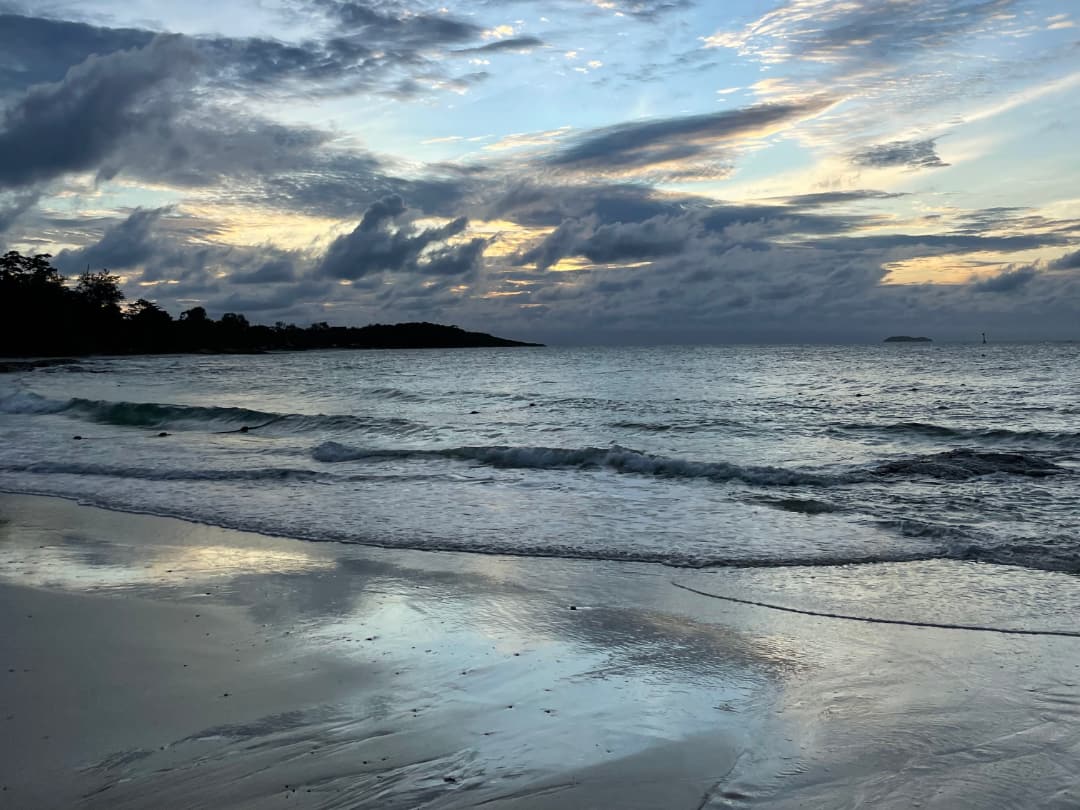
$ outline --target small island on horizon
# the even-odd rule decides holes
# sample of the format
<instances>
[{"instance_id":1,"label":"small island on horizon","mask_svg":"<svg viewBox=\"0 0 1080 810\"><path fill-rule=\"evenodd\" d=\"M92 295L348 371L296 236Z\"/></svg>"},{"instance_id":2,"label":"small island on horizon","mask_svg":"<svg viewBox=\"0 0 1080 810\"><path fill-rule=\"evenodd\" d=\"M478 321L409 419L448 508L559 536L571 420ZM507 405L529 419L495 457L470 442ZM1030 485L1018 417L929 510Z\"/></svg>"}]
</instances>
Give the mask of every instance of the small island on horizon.
<instances>
[{"instance_id":1,"label":"small island on horizon","mask_svg":"<svg viewBox=\"0 0 1080 810\"><path fill-rule=\"evenodd\" d=\"M243 314L228 312L215 322L200 305L182 312L176 320L159 305L143 298L127 304L117 276L104 271L83 273L73 286L49 263L50 255L24 256L13 250L0 257L0 357L50 357L98 354L233 353L323 349L400 349L524 347L541 345L429 322L374 324L361 327L332 326L322 321L305 327L279 322L272 326L251 324Z\"/></svg>"},{"instance_id":2,"label":"small island on horizon","mask_svg":"<svg viewBox=\"0 0 1080 810\"><path fill-rule=\"evenodd\" d=\"M920 343L933 342L931 338L923 336L912 336L901 335L897 336L892 336L885 338L883 342L890 343L901 343L918 342Z\"/></svg>"}]
</instances>

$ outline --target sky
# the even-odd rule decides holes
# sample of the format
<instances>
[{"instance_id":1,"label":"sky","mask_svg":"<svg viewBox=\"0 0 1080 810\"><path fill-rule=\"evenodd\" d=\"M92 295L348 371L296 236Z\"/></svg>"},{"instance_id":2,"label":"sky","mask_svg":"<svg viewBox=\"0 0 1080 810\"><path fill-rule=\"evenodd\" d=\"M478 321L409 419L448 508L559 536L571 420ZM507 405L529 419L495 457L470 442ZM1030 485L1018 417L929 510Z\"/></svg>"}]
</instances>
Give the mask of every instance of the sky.
<instances>
[{"instance_id":1,"label":"sky","mask_svg":"<svg viewBox=\"0 0 1080 810\"><path fill-rule=\"evenodd\" d=\"M0 243L7 249L46 254L68 275L104 268L120 276L129 300L145 297L173 313L203 305L212 317L236 311L259 323L432 321L556 344L878 341L895 333L943 339L1080 339L1080 5L1062 0L330 0L56 0L26 4L0 1Z\"/></svg>"}]
</instances>

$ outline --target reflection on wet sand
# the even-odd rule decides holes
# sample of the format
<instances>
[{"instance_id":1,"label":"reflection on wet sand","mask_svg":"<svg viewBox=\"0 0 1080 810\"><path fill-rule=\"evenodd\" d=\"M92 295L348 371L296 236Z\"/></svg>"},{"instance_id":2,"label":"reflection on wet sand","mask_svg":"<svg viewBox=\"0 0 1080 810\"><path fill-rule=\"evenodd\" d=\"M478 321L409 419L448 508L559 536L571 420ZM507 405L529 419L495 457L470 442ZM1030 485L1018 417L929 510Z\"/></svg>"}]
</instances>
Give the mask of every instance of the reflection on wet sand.
<instances>
[{"instance_id":1,"label":"reflection on wet sand","mask_svg":"<svg viewBox=\"0 0 1080 810\"><path fill-rule=\"evenodd\" d=\"M953 632L871 627L724 604L672 588L673 572L660 566L392 551L269 538L136 515L121 515L48 499L0 497L0 595L12 616L35 615L12 626L4 653L27 670L13 673L1 708L13 717L0 753L0 781L22 796L79 798L83 807L142 807L152 793L157 807L271 806L412 808L707 807L989 806L1030 806L1067 798L1080 749L1066 730L1080 717L1076 647L1052 639L972 638ZM788 598L840 599L846 587L861 600L878 588L867 573L827 574L819 590L788 572L700 574L729 587L757 587ZM65 740L40 739L45 728L61 730ZM1036 794L1025 773L1041 779Z\"/></svg>"}]
</instances>

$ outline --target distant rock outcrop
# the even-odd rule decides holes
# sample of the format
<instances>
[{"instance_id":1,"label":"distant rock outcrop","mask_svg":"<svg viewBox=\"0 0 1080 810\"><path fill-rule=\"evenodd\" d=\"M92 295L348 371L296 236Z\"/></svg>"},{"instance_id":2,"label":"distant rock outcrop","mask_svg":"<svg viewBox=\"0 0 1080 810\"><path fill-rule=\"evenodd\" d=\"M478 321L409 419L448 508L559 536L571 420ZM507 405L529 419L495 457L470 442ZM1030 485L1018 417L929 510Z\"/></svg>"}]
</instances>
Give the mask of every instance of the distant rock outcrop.
<instances>
[{"instance_id":1,"label":"distant rock outcrop","mask_svg":"<svg viewBox=\"0 0 1080 810\"><path fill-rule=\"evenodd\" d=\"M919 342L921 343L932 342L931 338L920 336L919 337L900 335L902 336L891 336L886 338L883 342L900 342L904 343L911 342Z\"/></svg>"}]
</instances>

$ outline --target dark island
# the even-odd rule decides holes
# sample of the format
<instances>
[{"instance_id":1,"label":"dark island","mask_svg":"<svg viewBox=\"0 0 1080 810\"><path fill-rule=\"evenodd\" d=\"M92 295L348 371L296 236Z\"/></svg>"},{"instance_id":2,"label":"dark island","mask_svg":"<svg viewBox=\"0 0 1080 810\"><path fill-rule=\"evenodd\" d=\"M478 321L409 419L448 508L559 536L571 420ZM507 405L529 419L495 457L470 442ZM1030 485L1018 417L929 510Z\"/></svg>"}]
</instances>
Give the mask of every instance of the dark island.
<instances>
[{"instance_id":1,"label":"dark island","mask_svg":"<svg viewBox=\"0 0 1080 810\"><path fill-rule=\"evenodd\" d=\"M917 337L900 335L902 336L891 336L885 339L883 342L890 343L895 343L899 342L904 343L916 342L921 343L933 342L931 338L921 336Z\"/></svg>"},{"instance_id":2,"label":"dark island","mask_svg":"<svg viewBox=\"0 0 1080 810\"><path fill-rule=\"evenodd\" d=\"M218 353L250 353L276 350L347 349L394 349L540 346L449 326L423 322L358 327L335 327L323 322L304 328L280 322L272 326L250 324L243 314L226 313L216 322L200 306L187 310L176 319L158 305L143 298L127 305L117 277L106 272L86 272L72 285L49 263L50 255L25 256L13 251L0 257L0 357L51 357L94 354L137 354L195 352Z\"/></svg>"}]
</instances>

